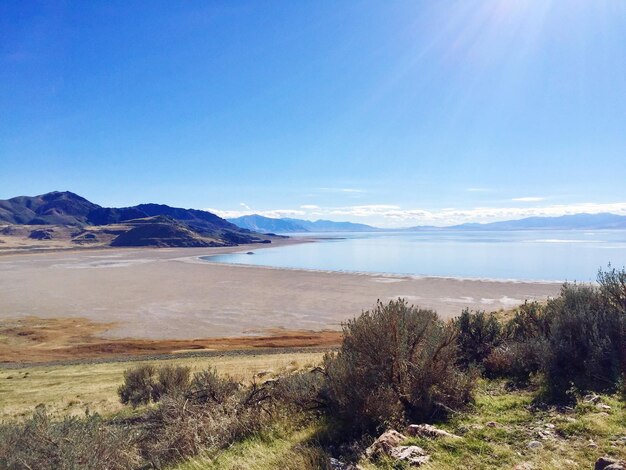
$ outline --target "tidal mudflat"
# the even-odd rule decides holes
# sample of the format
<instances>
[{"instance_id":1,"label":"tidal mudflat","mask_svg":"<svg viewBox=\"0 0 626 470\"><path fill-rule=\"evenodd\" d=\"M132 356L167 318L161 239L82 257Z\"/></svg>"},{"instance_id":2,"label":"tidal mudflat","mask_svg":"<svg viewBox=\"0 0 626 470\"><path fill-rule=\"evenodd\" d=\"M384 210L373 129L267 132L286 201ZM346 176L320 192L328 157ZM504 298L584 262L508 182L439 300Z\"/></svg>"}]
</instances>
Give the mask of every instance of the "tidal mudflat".
<instances>
[{"instance_id":1,"label":"tidal mudflat","mask_svg":"<svg viewBox=\"0 0 626 470\"><path fill-rule=\"evenodd\" d=\"M560 283L518 282L378 275L231 265L206 262L201 257L219 253L254 250L255 246L231 248L112 249L4 255L0 257L0 320L33 317L44 318L81 318L110 325L98 334L106 338L177 339L208 338L264 334L268 329L313 330L339 329L341 323L373 305L377 301L402 297L417 305L437 310L444 319L455 316L465 307L490 310L508 309L527 299L541 299L558 294Z\"/></svg>"}]
</instances>

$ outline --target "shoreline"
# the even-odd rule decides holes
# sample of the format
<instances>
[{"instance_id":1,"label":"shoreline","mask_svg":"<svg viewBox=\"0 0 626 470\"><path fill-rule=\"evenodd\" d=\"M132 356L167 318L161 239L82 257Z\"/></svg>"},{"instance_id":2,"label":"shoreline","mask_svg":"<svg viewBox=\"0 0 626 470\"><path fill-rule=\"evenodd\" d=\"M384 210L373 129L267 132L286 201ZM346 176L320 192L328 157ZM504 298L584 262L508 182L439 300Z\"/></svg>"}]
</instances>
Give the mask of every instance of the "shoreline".
<instances>
[{"instance_id":1,"label":"shoreline","mask_svg":"<svg viewBox=\"0 0 626 470\"><path fill-rule=\"evenodd\" d=\"M42 319L78 318L113 325L97 335L103 339L164 340L191 340L197 338L255 337L272 328L303 331L338 330L342 322L375 305L377 300L385 301L400 298L420 307L436 310L442 319L453 318L466 308L494 311L510 309L527 300L543 300L558 293L562 284L522 281L484 280L291 269L207 262L200 257L258 249L261 244L211 248L117 248L12 254L0 257L0 322L35 316ZM311 242L315 239L294 238L279 240L274 246Z\"/></svg>"},{"instance_id":2,"label":"shoreline","mask_svg":"<svg viewBox=\"0 0 626 470\"><path fill-rule=\"evenodd\" d=\"M567 282L575 282L564 280L530 280L510 278L467 277L461 276L447 276L425 275L402 273L366 271L342 270L329 270L308 268L290 267L284 267L239 263L233 263L213 261L206 259L220 254L203 256L197 257L204 263L208 263L227 266L276 270L301 271L305 272L331 274L333 273L344 274L350 274L362 276L387 277L391 279L397 278L401 279L428 280L444 280L465 281L515 283L550 284L556 284L561 285ZM232 254L240 254L237 252L233 252ZM224 254L230 254L232 253L221 253Z\"/></svg>"}]
</instances>

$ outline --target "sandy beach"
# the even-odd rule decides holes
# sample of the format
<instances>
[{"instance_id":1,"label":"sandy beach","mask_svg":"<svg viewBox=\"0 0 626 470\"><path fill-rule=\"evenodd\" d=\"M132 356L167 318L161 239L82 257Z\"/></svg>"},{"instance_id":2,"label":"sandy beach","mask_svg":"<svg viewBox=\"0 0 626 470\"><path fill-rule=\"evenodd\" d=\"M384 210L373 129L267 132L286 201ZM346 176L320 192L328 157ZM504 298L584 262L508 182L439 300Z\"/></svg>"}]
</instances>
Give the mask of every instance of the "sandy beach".
<instances>
[{"instance_id":1,"label":"sandy beach","mask_svg":"<svg viewBox=\"0 0 626 470\"><path fill-rule=\"evenodd\" d=\"M5 255L0 257L0 321L31 316L45 319L58 318L80 318L114 325L99 333L106 338L170 339L188 339L263 334L267 329L310 330L338 329L341 322L372 306L378 299L385 300L402 297L417 305L436 309L444 319L459 314L464 307L491 310L511 308L527 299L542 299L556 294L561 286L557 283L508 282L396 276L280 269L219 264L202 261L199 257L218 253L253 250L259 246L241 246L225 248L128 249L89 250Z\"/></svg>"}]
</instances>

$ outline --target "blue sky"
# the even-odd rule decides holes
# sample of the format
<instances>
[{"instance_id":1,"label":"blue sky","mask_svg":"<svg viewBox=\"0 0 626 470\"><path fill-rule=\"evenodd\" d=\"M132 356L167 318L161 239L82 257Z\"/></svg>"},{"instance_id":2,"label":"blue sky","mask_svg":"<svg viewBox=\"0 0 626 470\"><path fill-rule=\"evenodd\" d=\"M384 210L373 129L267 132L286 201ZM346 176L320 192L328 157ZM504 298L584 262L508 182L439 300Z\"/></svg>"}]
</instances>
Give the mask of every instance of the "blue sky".
<instances>
[{"instance_id":1,"label":"blue sky","mask_svg":"<svg viewBox=\"0 0 626 470\"><path fill-rule=\"evenodd\" d=\"M177 206L215 209L225 216L251 213L356 221L388 226L494 220L585 211L626 213L626 2L621 0L368 1L78 2L0 2L0 199L68 189L102 205L126 206L142 202L159 202Z\"/></svg>"}]
</instances>

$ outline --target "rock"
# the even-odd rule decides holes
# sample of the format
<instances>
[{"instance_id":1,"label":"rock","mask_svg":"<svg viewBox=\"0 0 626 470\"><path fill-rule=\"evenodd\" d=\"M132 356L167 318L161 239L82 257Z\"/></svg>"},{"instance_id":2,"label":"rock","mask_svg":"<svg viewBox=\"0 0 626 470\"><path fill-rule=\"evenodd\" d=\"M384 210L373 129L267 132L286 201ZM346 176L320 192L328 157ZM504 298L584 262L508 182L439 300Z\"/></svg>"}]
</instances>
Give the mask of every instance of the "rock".
<instances>
[{"instance_id":1,"label":"rock","mask_svg":"<svg viewBox=\"0 0 626 470\"><path fill-rule=\"evenodd\" d=\"M330 468L333 470L361 470L360 466L349 463L345 463L340 461L340 460L334 458L330 458Z\"/></svg>"},{"instance_id":2,"label":"rock","mask_svg":"<svg viewBox=\"0 0 626 470\"><path fill-rule=\"evenodd\" d=\"M400 461L409 463L412 466L420 466L428 462L430 458L422 448L412 445L414 446L399 446L392 448L388 455L392 458Z\"/></svg>"},{"instance_id":3,"label":"rock","mask_svg":"<svg viewBox=\"0 0 626 470\"><path fill-rule=\"evenodd\" d=\"M449 438L458 439L461 437L441 429L439 429L434 426L426 424L410 424L407 429L407 434L411 436L415 436L419 437L436 439L439 438Z\"/></svg>"},{"instance_id":4,"label":"rock","mask_svg":"<svg viewBox=\"0 0 626 470\"><path fill-rule=\"evenodd\" d=\"M553 438L552 434L548 431L544 432L545 431L538 431L538 435L541 439L546 440Z\"/></svg>"},{"instance_id":5,"label":"rock","mask_svg":"<svg viewBox=\"0 0 626 470\"><path fill-rule=\"evenodd\" d=\"M488 427L494 428L498 426L499 425L495 422L493 421L489 421L491 422L487 422L486 425Z\"/></svg>"},{"instance_id":6,"label":"rock","mask_svg":"<svg viewBox=\"0 0 626 470\"><path fill-rule=\"evenodd\" d=\"M399 461L405 462L412 466L419 466L429 461L429 457L423 449L417 446L403 446L399 444L408 438L395 430L388 430L379 437L371 446L366 449L365 454L368 458L379 457L383 455L387 456Z\"/></svg>"},{"instance_id":7,"label":"rock","mask_svg":"<svg viewBox=\"0 0 626 470\"><path fill-rule=\"evenodd\" d=\"M598 403L596 406L596 408L601 410L604 411L608 411L612 409L611 406L602 403Z\"/></svg>"},{"instance_id":8,"label":"rock","mask_svg":"<svg viewBox=\"0 0 626 470\"><path fill-rule=\"evenodd\" d=\"M584 396L583 399L584 402L589 403L595 404L599 402L601 398L599 395L594 394L591 394Z\"/></svg>"},{"instance_id":9,"label":"rock","mask_svg":"<svg viewBox=\"0 0 626 470\"><path fill-rule=\"evenodd\" d=\"M546 422L545 427L549 429L554 429L555 427L555 425L551 423L547 423Z\"/></svg>"},{"instance_id":10,"label":"rock","mask_svg":"<svg viewBox=\"0 0 626 470\"><path fill-rule=\"evenodd\" d=\"M587 446L587 447L592 448L596 448L599 446L592 440L594 439L589 439Z\"/></svg>"},{"instance_id":11,"label":"rock","mask_svg":"<svg viewBox=\"0 0 626 470\"><path fill-rule=\"evenodd\" d=\"M513 470L533 470L534 466L529 462L525 462L518 464L514 467L513 466Z\"/></svg>"},{"instance_id":12,"label":"rock","mask_svg":"<svg viewBox=\"0 0 626 470\"><path fill-rule=\"evenodd\" d=\"M623 461L619 461L615 459L608 457L601 457L595 462L594 470L622 470L626 469L626 463Z\"/></svg>"},{"instance_id":13,"label":"rock","mask_svg":"<svg viewBox=\"0 0 626 470\"><path fill-rule=\"evenodd\" d=\"M49 240L53 239L52 230L48 229L41 229L39 230L34 230L29 234L29 238L39 240Z\"/></svg>"},{"instance_id":14,"label":"rock","mask_svg":"<svg viewBox=\"0 0 626 470\"><path fill-rule=\"evenodd\" d=\"M543 447L543 445L541 442L537 441L530 441L527 445L528 448L533 450L538 449Z\"/></svg>"},{"instance_id":15,"label":"rock","mask_svg":"<svg viewBox=\"0 0 626 470\"><path fill-rule=\"evenodd\" d=\"M392 429L385 432L370 446L366 449L365 454L368 458L374 457L382 454L389 455L392 449L399 446L401 442L405 441L407 437L395 430Z\"/></svg>"}]
</instances>

